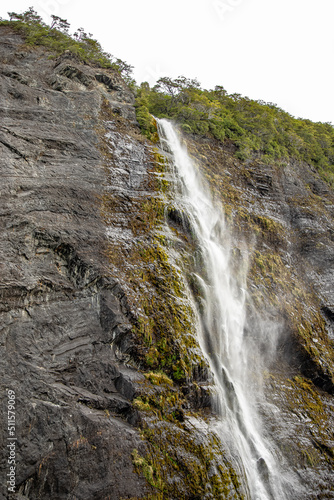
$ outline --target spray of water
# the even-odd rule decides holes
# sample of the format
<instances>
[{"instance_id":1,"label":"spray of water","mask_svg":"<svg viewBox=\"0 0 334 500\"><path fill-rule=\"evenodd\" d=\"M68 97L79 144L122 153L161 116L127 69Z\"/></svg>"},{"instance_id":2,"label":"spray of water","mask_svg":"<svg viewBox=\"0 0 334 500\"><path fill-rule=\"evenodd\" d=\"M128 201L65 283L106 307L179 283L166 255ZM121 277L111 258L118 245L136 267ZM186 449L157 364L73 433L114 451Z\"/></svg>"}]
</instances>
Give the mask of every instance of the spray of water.
<instances>
[{"instance_id":1,"label":"spray of water","mask_svg":"<svg viewBox=\"0 0 334 500\"><path fill-rule=\"evenodd\" d=\"M190 224L193 237L196 241L197 255L195 259L195 274L201 294L202 305L198 308L200 320L198 330L199 343L214 375L216 392L215 402L220 419L217 431L224 440L230 440L229 444L234 451L239 468L245 479L245 487L248 497L253 500L285 499L279 479L278 467L269 448L258 429L258 419L252 403L251 374L250 366L254 364L254 353L245 335L246 267L244 258L244 272L239 274L238 280L233 276L231 261L231 241L224 219L223 210L213 203L209 190L204 186L202 178L188 155L186 148L182 146L178 134L171 123L166 120L157 120L162 148L167 154L175 185L174 198L180 213L185 213Z\"/></svg>"}]
</instances>

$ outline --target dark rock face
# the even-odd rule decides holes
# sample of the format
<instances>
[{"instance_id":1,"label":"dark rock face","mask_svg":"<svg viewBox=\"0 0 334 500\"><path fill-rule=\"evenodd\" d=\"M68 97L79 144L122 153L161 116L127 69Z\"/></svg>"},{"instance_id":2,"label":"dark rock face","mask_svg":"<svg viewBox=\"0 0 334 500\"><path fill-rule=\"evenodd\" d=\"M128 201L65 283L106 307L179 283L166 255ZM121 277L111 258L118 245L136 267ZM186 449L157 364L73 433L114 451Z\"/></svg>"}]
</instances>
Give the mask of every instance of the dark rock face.
<instances>
[{"instance_id":1,"label":"dark rock face","mask_svg":"<svg viewBox=\"0 0 334 500\"><path fill-rule=\"evenodd\" d=\"M17 474L16 479L18 498L124 498L145 496L150 489L145 479L134 471L131 456L134 447L143 453L145 447L134 425L139 417L130 402L136 391L134 382L142 376L119 366L111 345L114 339L123 335L131 328L124 292L117 281L109 276L104 251L106 235L98 198L107 182L97 130L101 104L104 98L128 118L134 121L133 97L119 77L113 74L103 76L103 84L108 83L108 93L98 82L94 69L66 59L54 61L41 51L23 49L21 37L1 28L1 106L0 144L1 152L1 348L2 398L6 388L16 391ZM2 455L2 470L7 471L7 453ZM1 407L5 418L6 399L2 399ZM4 489L1 498L7 498L5 481L1 481ZM2 432L3 445L7 436Z\"/></svg>"},{"instance_id":2,"label":"dark rock face","mask_svg":"<svg viewBox=\"0 0 334 500\"><path fill-rule=\"evenodd\" d=\"M195 383L183 379L177 386L165 374L161 382L138 368L148 369L146 358L156 365L156 350L143 341L141 300L152 301L141 265L145 254L157 248L152 230L157 215L155 204L160 195L154 170L156 162L152 145L145 141L136 124L133 95L117 73L82 64L67 51L56 60L42 49L25 47L22 39L7 28L1 27L0 59L1 63L0 85L1 213L2 234L1 245L0 321L2 422L7 420L8 395L15 393L16 429L15 460L15 494L8 491L6 481L2 481L1 498L104 500L108 499L147 498L164 490L169 498L217 498L216 492L225 492L227 498L240 498L244 488L235 478L233 458L211 432L208 425L196 412L206 412L211 405L208 378L193 332L183 327L196 362L193 367ZM7 433L2 433L1 469L4 477L8 471ZM153 259L145 263L153 281L163 288L163 279L157 274ZM185 349L179 337L173 349Z\"/></svg>"},{"instance_id":3,"label":"dark rock face","mask_svg":"<svg viewBox=\"0 0 334 500\"><path fill-rule=\"evenodd\" d=\"M177 286L178 298L173 297L173 281L164 284L168 257L192 251L191 226L185 215L170 207L165 212L168 226L179 235L169 256L162 254L152 230L159 210L161 187L154 171L156 149L141 137L135 120L134 97L117 73L84 65L68 52L54 60L40 48L26 48L21 37L1 26L0 61L1 238L0 245L1 404L2 422L7 420L8 389L15 392L16 418L16 493L10 496L3 480L2 498L30 499L112 499L161 497L175 499L244 498L241 470L231 450L212 431L210 424L215 418L211 408L210 375L187 322L172 348L192 352L191 375L182 380L182 358L174 370L181 378L177 384L167 377L154 380L158 357L154 344L158 334L143 322L142 304L149 306L152 301L152 283L177 305L176 311L184 322L182 287ZM236 268L239 243L246 240L252 249L248 285L251 297L248 314L248 334L256 330L256 314L281 325L277 351L268 366L264 390L268 404L258 403L267 439L275 444L289 490L297 500L334 498L333 487L334 450L332 429L334 424L333 401L334 376L333 333L333 194L310 167L292 161L283 165L266 165L260 160L244 165L234 158L232 148L207 139L188 140L189 150L204 171L217 197L223 201L234 232ZM1 467L4 478L8 468L7 433L2 431ZM148 250L157 251L165 268L165 276ZM267 353L267 340L258 338L260 352ZM196 293L196 282L187 285Z\"/></svg>"}]
</instances>

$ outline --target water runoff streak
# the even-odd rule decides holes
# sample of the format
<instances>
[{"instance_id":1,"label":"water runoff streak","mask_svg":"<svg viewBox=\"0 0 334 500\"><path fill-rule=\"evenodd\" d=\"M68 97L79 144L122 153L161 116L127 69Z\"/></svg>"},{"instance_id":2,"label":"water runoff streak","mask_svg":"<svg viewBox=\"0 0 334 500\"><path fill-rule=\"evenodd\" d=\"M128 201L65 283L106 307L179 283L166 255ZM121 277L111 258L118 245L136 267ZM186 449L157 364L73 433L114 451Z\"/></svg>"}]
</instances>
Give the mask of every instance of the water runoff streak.
<instances>
[{"instance_id":1,"label":"water runoff streak","mask_svg":"<svg viewBox=\"0 0 334 500\"><path fill-rule=\"evenodd\" d=\"M236 283L231 271L231 244L225 224L223 211L213 203L209 190L204 187L201 177L192 162L185 148L181 145L178 134L170 121L157 119L162 150L166 151L174 181L174 199L181 213L185 213L191 225L197 247L201 255L197 267L196 278L202 291L203 305L198 308L199 322L198 335L200 345L214 375L217 397L217 408L220 419L219 425L215 430L233 452L240 472L245 478L246 495L252 500L282 500L286 498L280 485L278 468L267 444L261 436L256 423L258 419L250 400L252 398L249 381L251 375L249 367L251 353L247 352L247 341L244 334L245 327L246 271L242 283Z\"/></svg>"}]
</instances>

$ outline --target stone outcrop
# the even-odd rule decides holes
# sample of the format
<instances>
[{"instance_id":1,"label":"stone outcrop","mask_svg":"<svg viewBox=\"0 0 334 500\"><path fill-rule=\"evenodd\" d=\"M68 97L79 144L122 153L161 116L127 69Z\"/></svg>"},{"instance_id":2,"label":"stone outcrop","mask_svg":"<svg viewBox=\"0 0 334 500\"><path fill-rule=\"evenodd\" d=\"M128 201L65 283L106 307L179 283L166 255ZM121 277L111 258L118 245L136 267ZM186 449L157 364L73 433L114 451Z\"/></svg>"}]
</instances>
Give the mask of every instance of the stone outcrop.
<instances>
[{"instance_id":1,"label":"stone outcrop","mask_svg":"<svg viewBox=\"0 0 334 500\"><path fill-rule=\"evenodd\" d=\"M185 290L191 287L188 274L192 243L187 222L170 205L163 158L155 145L143 139L135 119L134 96L117 72L83 64L68 51L56 59L42 48L25 46L22 38L7 27L0 27L0 65L1 234L0 317L2 423L7 421L7 389L16 392L16 493L9 496L3 480L2 498L35 499L216 498L241 498L245 493L238 464L225 443L220 442L210 425L215 419L210 397L210 375L193 332L192 313ZM279 324L278 349L267 367L264 391L271 405L258 403L268 438L276 444L285 477L296 500L333 498L334 445L333 440L333 228L334 195L309 165L293 162L270 166L258 159L245 165L234 158L232 145L187 136L188 149L205 174L217 198L222 199L234 236L236 250L245 239L251 249L249 277L249 330L261 320ZM6 432L2 432L1 471L7 471ZM259 351L266 354L266 339L259 340Z\"/></svg>"},{"instance_id":2,"label":"stone outcrop","mask_svg":"<svg viewBox=\"0 0 334 500\"><path fill-rule=\"evenodd\" d=\"M100 149L98 132L101 103L105 100L113 111L134 122L133 96L117 74L108 73L101 79L101 70L81 65L66 54L58 59L51 59L43 50L25 48L21 38L5 28L1 28L1 115L0 136L1 158L1 348L2 398L7 387L16 394L17 472L16 479L18 498L95 498L144 496L148 488L146 480L134 471L131 455L134 448L143 451L145 447L135 426L138 416L130 402L135 390L132 383L133 373L118 365L111 349L112 337L131 329L125 292L108 271L105 254L106 235L99 199L108 182ZM5 423L5 399L2 399L2 409ZM2 457L3 471L6 467L5 453ZM3 444L7 435L2 433Z\"/></svg>"}]
</instances>

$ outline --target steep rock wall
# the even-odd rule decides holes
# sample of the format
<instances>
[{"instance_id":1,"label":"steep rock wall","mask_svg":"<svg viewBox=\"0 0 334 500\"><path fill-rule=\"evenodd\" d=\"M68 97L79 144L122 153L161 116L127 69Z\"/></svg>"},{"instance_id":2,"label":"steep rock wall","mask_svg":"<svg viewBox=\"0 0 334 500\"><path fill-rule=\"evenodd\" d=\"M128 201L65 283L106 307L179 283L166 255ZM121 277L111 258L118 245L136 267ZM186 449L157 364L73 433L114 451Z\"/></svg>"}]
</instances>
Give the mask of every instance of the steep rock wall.
<instances>
[{"instance_id":1,"label":"steep rock wall","mask_svg":"<svg viewBox=\"0 0 334 500\"><path fill-rule=\"evenodd\" d=\"M6 421L7 389L16 393L16 493L11 496L2 480L2 498L75 498L80 499L137 498L193 498L240 497L242 490L229 455L202 417L210 406L208 375L191 327L191 309L186 299L181 275L176 265L177 251L169 255L165 249L163 190L166 183L161 177L163 161L155 147L144 140L135 122L134 97L117 73L83 64L67 52L57 59L41 48L26 47L21 37L6 27L1 27L1 103L0 107L1 187L1 372L2 422ZM1 433L3 478L8 470L6 443L7 434ZM164 366L166 376L151 372Z\"/></svg>"},{"instance_id":2,"label":"steep rock wall","mask_svg":"<svg viewBox=\"0 0 334 500\"><path fill-rule=\"evenodd\" d=\"M294 494L299 498L332 498L334 494L333 485L333 390L334 386L333 291L334 222L333 218L334 198L333 192L321 179L314 167L292 160L276 164L269 164L258 158L248 162L240 162L234 157L233 145L189 136L186 142L193 159L204 173L218 202L222 202L233 234L236 253L236 269L238 265L238 256L246 240L249 250L248 290L248 334L253 336L265 369L264 392L271 405L260 405L266 436L275 441L282 454L280 459L287 478L294 475L303 479ZM256 333L264 326L267 332L264 337ZM271 352L272 341L276 344L275 356Z\"/></svg>"},{"instance_id":3,"label":"steep rock wall","mask_svg":"<svg viewBox=\"0 0 334 500\"><path fill-rule=\"evenodd\" d=\"M191 256L194 249L186 222L174 211L165 174L165 161L156 146L143 139L135 122L134 97L117 73L84 65L67 53L56 59L40 48L26 48L21 37L2 26L1 31L1 209L1 318L2 422L6 421L6 388L16 391L17 453L16 498L99 498L241 498L245 494L238 463L209 427L215 418L210 403L210 374L198 348L188 294L191 284ZM265 393L272 406L260 405L267 435L277 443L285 475L299 485L293 496L300 499L333 498L333 306L332 267L333 245L333 194L309 166L291 162L284 165L266 165L260 159L245 165L234 158L232 145L187 136L188 148L211 184L217 200L222 200L233 231L236 251L245 239L250 250L248 327L252 330L259 316L281 325L277 354L266 367ZM2 471L6 471L7 451L2 452Z\"/></svg>"},{"instance_id":4,"label":"steep rock wall","mask_svg":"<svg viewBox=\"0 0 334 500\"><path fill-rule=\"evenodd\" d=\"M2 241L1 246L1 365L3 398L6 388L15 390L17 423L17 491L28 498L105 498L112 493L118 498L144 494L147 490L146 481L134 472L131 456L132 449L143 447L138 431L131 425L137 418L129 403L130 379L125 371L119 370L111 354L111 332L123 332L131 329L125 294L118 282L109 275L105 255L106 238L99 197L108 182L99 146L99 114L103 100L133 120L133 97L117 75L107 74L115 83L112 90L95 78L99 71L81 66L68 56L55 60L41 50L27 49L18 35L2 27L1 34L1 129L0 136L2 177L1 194ZM2 464L5 471L7 457L3 453Z\"/></svg>"}]
</instances>

